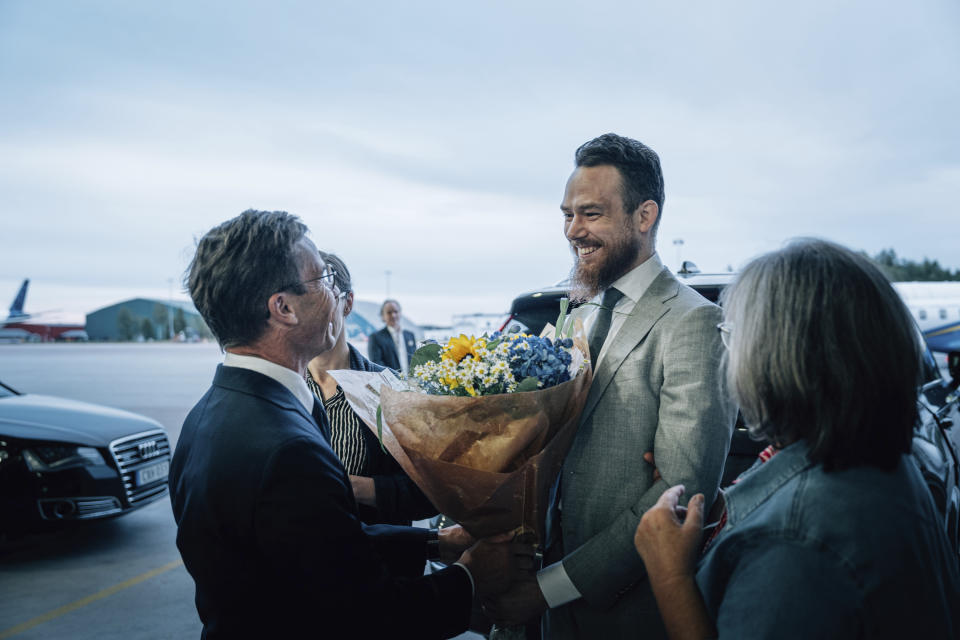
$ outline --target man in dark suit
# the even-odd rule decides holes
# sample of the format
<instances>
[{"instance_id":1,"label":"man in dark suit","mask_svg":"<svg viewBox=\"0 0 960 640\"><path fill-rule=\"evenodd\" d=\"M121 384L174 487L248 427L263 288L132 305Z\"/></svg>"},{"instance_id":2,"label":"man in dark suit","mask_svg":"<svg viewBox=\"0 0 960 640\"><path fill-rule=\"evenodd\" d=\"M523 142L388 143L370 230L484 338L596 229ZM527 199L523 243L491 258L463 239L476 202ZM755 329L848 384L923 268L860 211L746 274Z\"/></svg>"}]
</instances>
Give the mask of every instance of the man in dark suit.
<instances>
[{"instance_id":1,"label":"man in dark suit","mask_svg":"<svg viewBox=\"0 0 960 640\"><path fill-rule=\"evenodd\" d=\"M430 551L452 562L471 541L462 529L427 530L417 528L361 525L347 473L330 447L327 417L303 379L307 362L331 346L343 317L335 312L338 292L331 272L306 234L306 227L289 213L249 211L214 228L200 240L187 277L193 301L226 353L211 387L185 419L170 469L170 498L178 527L177 545L196 586L196 606L204 626L202 638L345 637L368 638L399 634L406 637L439 638L460 634L467 628L473 593L480 595L505 590L516 568L515 545L482 540L459 556L459 561L432 576L421 575Z\"/></svg>"},{"instance_id":2,"label":"man in dark suit","mask_svg":"<svg viewBox=\"0 0 960 640\"><path fill-rule=\"evenodd\" d=\"M411 331L402 329L401 320L401 308L397 300L387 299L381 306L380 314L386 326L382 329L372 334L368 340L368 356L370 360L376 363L406 374L413 354L416 349L415 335Z\"/></svg>"}]
</instances>

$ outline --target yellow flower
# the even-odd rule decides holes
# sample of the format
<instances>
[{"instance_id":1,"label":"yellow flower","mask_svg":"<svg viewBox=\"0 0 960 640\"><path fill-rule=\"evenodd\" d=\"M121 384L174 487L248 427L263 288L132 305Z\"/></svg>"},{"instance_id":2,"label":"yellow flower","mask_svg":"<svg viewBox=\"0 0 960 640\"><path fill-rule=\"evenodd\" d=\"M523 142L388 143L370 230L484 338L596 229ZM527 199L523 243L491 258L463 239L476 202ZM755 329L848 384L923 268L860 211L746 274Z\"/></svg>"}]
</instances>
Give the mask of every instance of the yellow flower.
<instances>
[{"instance_id":1,"label":"yellow flower","mask_svg":"<svg viewBox=\"0 0 960 640\"><path fill-rule=\"evenodd\" d=\"M478 339L461 334L457 337L454 337L449 340L445 348L441 357L455 362L459 362L468 355L479 359L479 350L485 348L485 342L482 338Z\"/></svg>"}]
</instances>

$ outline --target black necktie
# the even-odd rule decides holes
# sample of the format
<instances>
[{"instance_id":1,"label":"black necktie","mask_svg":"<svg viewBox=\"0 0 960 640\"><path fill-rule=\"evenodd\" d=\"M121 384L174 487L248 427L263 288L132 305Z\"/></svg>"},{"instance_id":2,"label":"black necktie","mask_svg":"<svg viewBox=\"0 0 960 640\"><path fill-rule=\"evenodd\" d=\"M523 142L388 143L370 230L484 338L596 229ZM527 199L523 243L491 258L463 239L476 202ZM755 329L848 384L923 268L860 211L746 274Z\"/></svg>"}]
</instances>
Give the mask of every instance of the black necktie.
<instances>
[{"instance_id":1,"label":"black necktie","mask_svg":"<svg viewBox=\"0 0 960 640\"><path fill-rule=\"evenodd\" d=\"M591 361L595 366L599 355L611 325L613 309L619 301L625 294L612 286L604 292L601 302L601 306L597 313L597 317L590 334L589 345Z\"/></svg>"}]
</instances>

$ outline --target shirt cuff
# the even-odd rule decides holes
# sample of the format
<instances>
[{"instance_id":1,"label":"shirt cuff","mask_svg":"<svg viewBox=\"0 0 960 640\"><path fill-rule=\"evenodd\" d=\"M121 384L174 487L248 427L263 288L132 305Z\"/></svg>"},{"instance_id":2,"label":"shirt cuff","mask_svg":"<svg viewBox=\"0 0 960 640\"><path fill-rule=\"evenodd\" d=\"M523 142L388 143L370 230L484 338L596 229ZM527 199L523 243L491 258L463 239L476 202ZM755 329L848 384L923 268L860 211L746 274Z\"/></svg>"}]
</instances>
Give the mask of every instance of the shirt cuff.
<instances>
[{"instance_id":1,"label":"shirt cuff","mask_svg":"<svg viewBox=\"0 0 960 640\"><path fill-rule=\"evenodd\" d=\"M561 561L548 566L537 573L537 580L542 593L549 607L553 609L583 597L568 576Z\"/></svg>"},{"instance_id":2,"label":"shirt cuff","mask_svg":"<svg viewBox=\"0 0 960 640\"><path fill-rule=\"evenodd\" d=\"M475 596L476 589L475 588L475 584L474 580L470 571L463 563L459 562L455 562L452 566L458 566L462 568L465 572L470 582L471 586L471 590L472 596Z\"/></svg>"}]
</instances>

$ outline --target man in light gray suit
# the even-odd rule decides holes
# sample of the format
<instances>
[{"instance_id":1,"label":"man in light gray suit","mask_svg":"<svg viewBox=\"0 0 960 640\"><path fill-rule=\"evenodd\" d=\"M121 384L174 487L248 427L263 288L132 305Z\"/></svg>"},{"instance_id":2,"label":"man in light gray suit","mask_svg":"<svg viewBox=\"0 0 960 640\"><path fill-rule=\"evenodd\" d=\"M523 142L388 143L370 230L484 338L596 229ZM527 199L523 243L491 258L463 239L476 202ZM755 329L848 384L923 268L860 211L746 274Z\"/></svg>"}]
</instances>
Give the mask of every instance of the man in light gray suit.
<instances>
[{"instance_id":1,"label":"man in light gray suit","mask_svg":"<svg viewBox=\"0 0 960 640\"><path fill-rule=\"evenodd\" d=\"M576 152L576 167L567 184L563 202L564 231L575 256L571 298L598 302L578 308L590 340L595 375L577 434L559 477L546 554L547 567L486 606L489 614L505 623L523 622L544 613L545 638L664 638L663 624L632 539L641 517L670 485L685 484L687 497L702 491L709 505L716 496L737 411L723 392L719 366L722 350L718 328L720 309L680 282L663 265L654 247L664 194L658 154L638 141L608 133L582 145ZM661 478L655 480L652 467L643 460L644 453L652 450Z\"/></svg>"}]
</instances>

